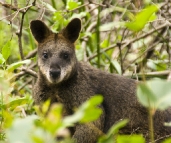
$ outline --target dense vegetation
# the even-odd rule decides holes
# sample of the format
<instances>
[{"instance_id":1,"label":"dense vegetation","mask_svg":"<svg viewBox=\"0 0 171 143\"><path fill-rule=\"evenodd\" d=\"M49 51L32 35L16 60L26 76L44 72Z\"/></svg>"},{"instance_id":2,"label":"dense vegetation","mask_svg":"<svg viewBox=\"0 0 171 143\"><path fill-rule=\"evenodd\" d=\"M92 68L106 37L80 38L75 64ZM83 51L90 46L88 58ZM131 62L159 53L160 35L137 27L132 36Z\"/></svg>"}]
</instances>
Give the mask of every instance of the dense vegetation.
<instances>
[{"instance_id":1,"label":"dense vegetation","mask_svg":"<svg viewBox=\"0 0 171 143\"><path fill-rule=\"evenodd\" d=\"M76 110L75 114L71 116L62 118L62 104L54 104L48 112L49 100L40 107L34 106L34 102L32 98L32 85L35 81L37 76L36 59L36 43L30 32L29 25L30 21L34 19L40 19L50 26L54 32L60 31L72 18L77 17L82 20L82 31L79 38L75 44L78 59L89 62L94 66L103 70L144 81L137 87L137 97L142 104L149 109L149 126L151 133L151 141L154 142L153 135L153 129L152 118L156 110L164 110L171 105L171 96L170 81L171 77L170 68L170 51L170 19L171 15L170 10L171 6L168 0L143 0L126 1L118 0L98 0L94 1L88 0L83 1L67 0L0 0L0 93L0 141L7 143L14 143L18 142L25 143L52 143L56 142L55 136L62 136L66 139L60 142L73 142L66 127L73 126L76 122L85 123L97 119L102 111L96 107L101 103L103 99L100 95L96 96L83 104L80 108ZM118 143L145 143L145 139L140 135L119 135L118 130L126 124L129 120L125 119L112 127L107 134L99 139L99 143L110 143L115 141ZM167 139L165 143L171 142L171 139Z\"/></svg>"}]
</instances>

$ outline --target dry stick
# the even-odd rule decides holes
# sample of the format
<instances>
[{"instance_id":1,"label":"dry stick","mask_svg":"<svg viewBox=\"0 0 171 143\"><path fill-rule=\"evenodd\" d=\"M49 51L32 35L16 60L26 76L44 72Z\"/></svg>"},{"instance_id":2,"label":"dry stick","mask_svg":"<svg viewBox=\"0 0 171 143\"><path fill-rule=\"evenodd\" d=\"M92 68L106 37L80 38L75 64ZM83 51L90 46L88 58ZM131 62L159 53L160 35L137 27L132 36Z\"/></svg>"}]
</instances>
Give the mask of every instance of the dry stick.
<instances>
[{"instance_id":1,"label":"dry stick","mask_svg":"<svg viewBox=\"0 0 171 143\"><path fill-rule=\"evenodd\" d=\"M24 57L22 43L22 34L24 19L25 15L30 8L35 5L36 0L33 0L35 1L31 4L33 5L28 6L25 8L23 13L22 14L21 22L20 25L18 33L17 31L16 34L18 36L19 50L21 59L24 60Z\"/></svg>"},{"instance_id":2,"label":"dry stick","mask_svg":"<svg viewBox=\"0 0 171 143\"><path fill-rule=\"evenodd\" d=\"M31 65L27 68L23 68L22 71L14 75L11 79L16 79L17 80L21 77L27 73L28 74L32 76L37 78L37 73L35 71L31 70L32 68L36 67L37 64L33 64Z\"/></svg>"},{"instance_id":3,"label":"dry stick","mask_svg":"<svg viewBox=\"0 0 171 143\"><path fill-rule=\"evenodd\" d=\"M153 123L154 125L153 120L153 114L154 116L152 109L149 108L149 127L150 137L151 143L154 143L154 128Z\"/></svg>"},{"instance_id":4,"label":"dry stick","mask_svg":"<svg viewBox=\"0 0 171 143\"><path fill-rule=\"evenodd\" d=\"M124 29L122 36L121 42L119 43L118 43L119 50L120 54L120 58L121 68L121 74L123 74L123 62L122 53L121 44L120 43L122 43L125 33L126 29Z\"/></svg>"},{"instance_id":5,"label":"dry stick","mask_svg":"<svg viewBox=\"0 0 171 143\"><path fill-rule=\"evenodd\" d=\"M164 24L158 27L154 30L154 29L147 33L140 36L129 41L130 42L124 41L121 43L119 44L123 45L122 49L139 40L146 37L155 32L157 31L155 30L159 30L163 28L165 28L163 27L170 25L168 23L164 23ZM107 47L107 48L100 51L100 53L102 53L112 49L115 47L117 47L117 44L112 44L111 46ZM93 55L88 58L89 61L96 57L98 55L96 54Z\"/></svg>"},{"instance_id":6,"label":"dry stick","mask_svg":"<svg viewBox=\"0 0 171 143\"><path fill-rule=\"evenodd\" d=\"M7 3L0 2L1 5L14 11L19 11L20 13L24 13L24 10L20 10L20 9L10 4L5 4Z\"/></svg>"},{"instance_id":7,"label":"dry stick","mask_svg":"<svg viewBox=\"0 0 171 143\"><path fill-rule=\"evenodd\" d=\"M76 8L71 10L67 10L67 12L73 12L81 8L90 4L91 3L88 3L84 4Z\"/></svg>"},{"instance_id":8,"label":"dry stick","mask_svg":"<svg viewBox=\"0 0 171 143\"><path fill-rule=\"evenodd\" d=\"M31 74L29 75L33 75L32 76L37 78L37 73L34 71L30 69L28 69L24 67L23 66L22 71L24 71L26 73Z\"/></svg>"},{"instance_id":9,"label":"dry stick","mask_svg":"<svg viewBox=\"0 0 171 143\"><path fill-rule=\"evenodd\" d=\"M157 41L157 42L150 46L151 47L147 49L140 55L129 64L124 70L125 70L131 66L131 64L137 62L135 61L144 55L144 54L151 50L156 46L158 45L160 41Z\"/></svg>"},{"instance_id":10,"label":"dry stick","mask_svg":"<svg viewBox=\"0 0 171 143\"><path fill-rule=\"evenodd\" d=\"M16 32L16 34L18 37L19 50L21 59L24 60L24 57L22 45L22 31L24 19L25 13L22 13L22 15L20 27L18 32Z\"/></svg>"},{"instance_id":11,"label":"dry stick","mask_svg":"<svg viewBox=\"0 0 171 143\"><path fill-rule=\"evenodd\" d=\"M37 49L32 50L34 51L29 52L27 56L25 56L25 59L29 59L35 56L37 52Z\"/></svg>"},{"instance_id":12,"label":"dry stick","mask_svg":"<svg viewBox=\"0 0 171 143\"><path fill-rule=\"evenodd\" d=\"M84 37L83 38L82 47L84 52L83 61L86 61L84 62L88 61L86 54L86 48L87 42L89 38L88 36ZM92 29L96 26L97 22L96 21L92 23L91 24L87 29L86 31L87 33L92 31Z\"/></svg>"},{"instance_id":13,"label":"dry stick","mask_svg":"<svg viewBox=\"0 0 171 143\"><path fill-rule=\"evenodd\" d=\"M94 4L99 6L106 7L106 5L105 5L98 3L91 1L93 0L88 0L90 4Z\"/></svg>"},{"instance_id":14,"label":"dry stick","mask_svg":"<svg viewBox=\"0 0 171 143\"><path fill-rule=\"evenodd\" d=\"M30 79L23 84L23 85L18 88L18 91L22 90L25 86L32 82L33 79L32 78Z\"/></svg>"},{"instance_id":15,"label":"dry stick","mask_svg":"<svg viewBox=\"0 0 171 143\"><path fill-rule=\"evenodd\" d=\"M171 133L170 135L167 135L157 139L154 141L156 142L162 139L164 139L170 137L171 137ZM150 141L149 143L151 143Z\"/></svg>"},{"instance_id":16,"label":"dry stick","mask_svg":"<svg viewBox=\"0 0 171 143\"><path fill-rule=\"evenodd\" d=\"M137 76L130 74L132 75L128 74L130 75L126 74L123 76L127 77L133 77L134 78L138 76L139 77L143 77L144 76L148 78L149 77L155 77L164 76L168 76L170 74L170 70L167 70L163 71L154 72L144 73L139 73L135 75Z\"/></svg>"}]
</instances>

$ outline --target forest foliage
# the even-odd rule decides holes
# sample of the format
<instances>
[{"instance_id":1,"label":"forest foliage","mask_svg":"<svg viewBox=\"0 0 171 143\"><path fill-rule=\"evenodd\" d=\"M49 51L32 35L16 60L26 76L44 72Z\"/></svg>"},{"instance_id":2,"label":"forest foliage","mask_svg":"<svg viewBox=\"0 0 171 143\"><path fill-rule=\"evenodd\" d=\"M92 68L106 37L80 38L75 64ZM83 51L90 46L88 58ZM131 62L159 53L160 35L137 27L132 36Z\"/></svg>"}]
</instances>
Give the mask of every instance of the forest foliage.
<instances>
[{"instance_id":1,"label":"forest foliage","mask_svg":"<svg viewBox=\"0 0 171 143\"><path fill-rule=\"evenodd\" d=\"M142 81L137 88L137 97L142 105L146 107L149 111L149 119L152 119L156 110L166 110L171 104L171 99L170 78L171 80L170 63L171 58L170 55L170 28L171 6L168 0L143 0L124 1L120 0L98 0L94 1L88 0L30 0L0 0L0 93L0 142L9 143L15 143L19 142L24 143L38 143L73 142L67 127L71 127L78 122L82 124L95 120L99 117L102 111L97 107L103 100L102 96L97 95L87 101L78 108L72 116L62 117L62 104L56 103L49 108L50 101L45 102L41 107L35 106L32 97L32 88L37 77L37 73L36 52L37 44L33 38L30 31L29 26L30 21L36 19L41 19L55 32L59 32L70 20L76 17L82 19L82 30L79 39L75 42L77 58L82 61L89 62L93 66L105 71L122 75L131 78ZM125 126L130 120L125 119L112 126L110 130L99 139L98 143L146 143L142 135L133 134L133 135L119 135L119 129ZM151 142L155 142L153 138L153 126L151 121L149 124ZM56 136L65 138L62 141L56 140ZM167 143L171 142L169 138L162 143ZM171 123L164 123L169 127Z\"/></svg>"}]
</instances>

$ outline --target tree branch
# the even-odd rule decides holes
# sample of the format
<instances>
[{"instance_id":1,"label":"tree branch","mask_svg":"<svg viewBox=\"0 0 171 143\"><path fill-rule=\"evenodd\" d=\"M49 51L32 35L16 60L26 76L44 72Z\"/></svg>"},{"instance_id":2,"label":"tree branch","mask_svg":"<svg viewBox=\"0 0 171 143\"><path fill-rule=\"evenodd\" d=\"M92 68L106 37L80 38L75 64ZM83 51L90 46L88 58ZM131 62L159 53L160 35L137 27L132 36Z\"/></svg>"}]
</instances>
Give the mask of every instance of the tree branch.
<instances>
[{"instance_id":1,"label":"tree branch","mask_svg":"<svg viewBox=\"0 0 171 143\"><path fill-rule=\"evenodd\" d=\"M24 12L22 14L21 21L19 29L16 33L17 37L18 35L19 50L21 59L24 60L24 57L22 43L22 32L24 20L25 15L30 8L35 5L36 0L34 0L34 3L33 1L32 5L27 6L24 8Z\"/></svg>"},{"instance_id":2,"label":"tree branch","mask_svg":"<svg viewBox=\"0 0 171 143\"><path fill-rule=\"evenodd\" d=\"M138 37L128 41L129 42L125 41L124 41L119 44L123 45L122 48L122 49L137 41L150 35L155 32L157 31L155 30L159 30L169 25L170 26L167 22L162 25L158 27L157 28L150 31L149 32ZM100 51L100 53L102 53L112 49L115 47L117 47L117 43L113 44L110 46ZM88 61L89 61L96 57L98 55L96 54L91 55L93 56L88 57Z\"/></svg>"}]
</instances>

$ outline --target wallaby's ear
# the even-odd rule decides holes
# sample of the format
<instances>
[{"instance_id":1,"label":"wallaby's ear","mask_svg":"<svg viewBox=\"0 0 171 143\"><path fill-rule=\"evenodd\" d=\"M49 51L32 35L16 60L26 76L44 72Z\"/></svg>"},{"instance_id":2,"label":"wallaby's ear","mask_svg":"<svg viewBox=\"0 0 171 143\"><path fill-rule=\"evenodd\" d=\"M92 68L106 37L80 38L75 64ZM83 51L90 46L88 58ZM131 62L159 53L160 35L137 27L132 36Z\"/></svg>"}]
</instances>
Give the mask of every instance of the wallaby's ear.
<instances>
[{"instance_id":1,"label":"wallaby's ear","mask_svg":"<svg viewBox=\"0 0 171 143\"><path fill-rule=\"evenodd\" d=\"M52 35L52 31L47 27L45 23L40 20L33 20L32 22L31 20L30 27L31 31L34 37L37 41L39 43L43 42L43 40L47 38L51 33Z\"/></svg>"},{"instance_id":2,"label":"wallaby's ear","mask_svg":"<svg viewBox=\"0 0 171 143\"><path fill-rule=\"evenodd\" d=\"M63 36L69 40L73 43L76 41L79 36L79 35L81 28L81 20L79 18L75 18L73 19L69 22L69 23L62 31Z\"/></svg>"}]
</instances>

